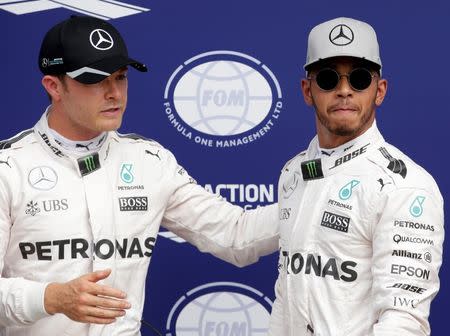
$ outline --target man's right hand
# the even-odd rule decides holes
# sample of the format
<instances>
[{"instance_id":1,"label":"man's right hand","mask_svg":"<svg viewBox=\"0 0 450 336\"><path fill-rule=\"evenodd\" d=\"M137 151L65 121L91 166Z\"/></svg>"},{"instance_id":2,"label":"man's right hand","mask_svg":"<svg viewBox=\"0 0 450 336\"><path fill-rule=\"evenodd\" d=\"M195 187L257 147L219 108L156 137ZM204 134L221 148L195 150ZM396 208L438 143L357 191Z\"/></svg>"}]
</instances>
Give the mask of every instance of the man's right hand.
<instances>
[{"instance_id":1,"label":"man's right hand","mask_svg":"<svg viewBox=\"0 0 450 336\"><path fill-rule=\"evenodd\" d=\"M97 282L108 277L111 273L111 269L107 269L86 274L80 277L65 283L50 283L46 288L45 292L44 305L45 309L49 314L62 313L75 321L87 323L106 324L115 322L116 318L125 315L125 310L131 307L130 303L124 300L127 294L120 290L104 285L97 284Z\"/></svg>"}]
</instances>

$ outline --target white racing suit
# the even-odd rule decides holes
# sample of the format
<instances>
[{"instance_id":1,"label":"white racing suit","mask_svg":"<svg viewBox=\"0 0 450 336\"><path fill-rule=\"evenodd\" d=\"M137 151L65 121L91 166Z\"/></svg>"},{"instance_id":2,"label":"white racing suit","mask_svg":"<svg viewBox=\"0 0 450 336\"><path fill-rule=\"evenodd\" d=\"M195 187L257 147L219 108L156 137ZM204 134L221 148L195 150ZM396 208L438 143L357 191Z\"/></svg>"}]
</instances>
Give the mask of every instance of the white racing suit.
<instances>
[{"instance_id":1,"label":"white racing suit","mask_svg":"<svg viewBox=\"0 0 450 336\"><path fill-rule=\"evenodd\" d=\"M441 265L444 234L443 199L435 182L429 174L396 148L386 143L374 123L369 130L357 138L333 150L321 152L316 136L308 148L286 164L280 177L278 194L280 225L280 242L279 275L276 285L276 299L272 311L270 336L415 336L431 334L428 319L431 301L439 290L438 272Z\"/></svg>"},{"instance_id":2,"label":"white racing suit","mask_svg":"<svg viewBox=\"0 0 450 336\"><path fill-rule=\"evenodd\" d=\"M157 143L131 135L125 136L111 131L97 153L76 159L64 151L50 135L45 113L34 128L0 144L0 335L7 336L101 336L140 336L140 323L144 302L146 276L160 224L207 252L238 265L244 265L256 261L259 256L276 251L278 246L278 217L276 204L245 212L239 207L231 205L219 196L209 193L199 186L177 162L172 154ZM74 322L62 314L48 315L43 306L45 286L51 282L66 282L89 272L108 268L113 272L103 283L125 291L132 306L117 322L109 325L86 324Z\"/></svg>"}]
</instances>

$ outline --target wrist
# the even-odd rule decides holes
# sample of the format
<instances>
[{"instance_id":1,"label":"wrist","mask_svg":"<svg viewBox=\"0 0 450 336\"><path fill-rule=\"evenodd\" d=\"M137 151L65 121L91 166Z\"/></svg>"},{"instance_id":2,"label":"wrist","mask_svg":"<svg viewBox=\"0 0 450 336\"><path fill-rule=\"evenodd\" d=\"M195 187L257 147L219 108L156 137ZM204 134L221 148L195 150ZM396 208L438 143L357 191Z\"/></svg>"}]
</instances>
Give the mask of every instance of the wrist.
<instances>
[{"instance_id":1,"label":"wrist","mask_svg":"<svg viewBox=\"0 0 450 336\"><path fill-rule=\"evenodd\" d=\"M60 288L62 284L56 283L51 283L49 284L48 284L45 290L44 297L44 307L47 313L51 315L55 314L60 312L59 305L58 292L60 292Z\"/></svg>"}]
</instances>

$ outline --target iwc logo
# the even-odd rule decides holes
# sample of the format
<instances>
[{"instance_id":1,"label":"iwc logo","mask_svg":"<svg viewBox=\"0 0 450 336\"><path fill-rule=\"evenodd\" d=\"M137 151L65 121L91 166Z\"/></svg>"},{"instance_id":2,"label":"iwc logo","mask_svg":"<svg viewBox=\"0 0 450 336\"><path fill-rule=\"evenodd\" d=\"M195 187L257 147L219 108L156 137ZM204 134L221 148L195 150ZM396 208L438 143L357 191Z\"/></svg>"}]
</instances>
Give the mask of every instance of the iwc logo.
<instances>
[{"instance_id":1,"label":"iwc logo","mask_svg":"<svg viewBox=\"0 0 450 336\"><path fill-rule=\"evenodd\" d=\"M239 336L263 336L267 334L269 325L269 320L272 301L262 293L251 287L242 284L230 282L217 282L200 286L189 291L180 298L173 307L169 315L166 328L166 336L216 335Z\"/></svg>"},{"instance_id":2,"label":"iwc logo","mask_svg":"<svg viewBox=\"0 0 450 336\"><path fill-rule=\"evenodd\" d=\"M282 105L282 95L279 83L270 69L260 61L252 57L242 53L231 51L212 51L195 56L179 66L171 76L166 87L164 97L164 109L170 123L178 133L200 145L217 148L245 145L257 140L268 133L274 126L281 113Z\"/></svg>"}]
</instances>

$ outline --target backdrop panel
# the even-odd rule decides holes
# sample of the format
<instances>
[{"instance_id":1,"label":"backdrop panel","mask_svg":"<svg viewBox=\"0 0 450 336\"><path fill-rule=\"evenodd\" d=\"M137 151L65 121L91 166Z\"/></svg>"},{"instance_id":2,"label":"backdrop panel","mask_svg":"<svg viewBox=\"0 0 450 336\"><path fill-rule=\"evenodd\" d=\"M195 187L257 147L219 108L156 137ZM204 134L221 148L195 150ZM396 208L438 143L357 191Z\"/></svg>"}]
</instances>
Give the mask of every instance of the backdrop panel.
<instances>
[{"instance_id":1,"label":"backdrop panel","mask_svg":"<svg viewBox=\"0 0 450 336\"><path fill-rule=\"evenodd\" d=\"M42 37L51 25L73 14L88 14L111 20L125 36L131 54L148 65L150 71L146 74L129 71L129 104L121 132L135 132L156 140L173 151L179 161L200 184L238 204L250 208L276 201L277 180L284 163L307 146L315 132L313 111L305 106L300 91L308 32L316 23L340 16L347 16L367 21L374 26L380 40L384 76L389 82L388 96L378 112L377 122L385 138L426 168L436 179L446 200L450 194L448 136L450 117L448 104L450 71L448 65L450 47L448 45L450 4L443 1L374 2L350 1L209 1L205 0L187 1L176 0L153 1L136 0L112 1L22 1L2 0L0 4L1 61L3 74L0 86L2 109L0 138L7 138L35 123L49 102L40 83L41 75L37 66L37 55ZM168 335L265 335L271 303L274 298L273 286L277 275L277 255L272 255L247 268L239 269L200 252L168 232L161 231L149 271L144 319ZM432 306L431 319L433 335L447 335L450 270L446 263L450 252L446 247L441 271L442 287ZM152 330L142 327L143 335L152 335Z\"/></svg>"}]
</instances>

